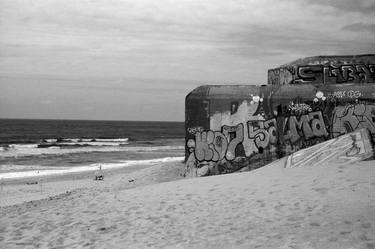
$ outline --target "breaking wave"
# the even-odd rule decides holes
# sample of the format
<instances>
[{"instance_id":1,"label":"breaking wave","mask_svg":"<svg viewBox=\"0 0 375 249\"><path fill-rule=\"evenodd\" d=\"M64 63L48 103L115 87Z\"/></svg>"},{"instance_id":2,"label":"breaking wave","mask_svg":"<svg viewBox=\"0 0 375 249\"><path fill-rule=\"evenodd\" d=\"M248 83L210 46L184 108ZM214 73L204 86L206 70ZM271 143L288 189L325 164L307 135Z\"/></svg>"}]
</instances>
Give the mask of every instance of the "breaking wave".
<instances>
[{"instance_id":1,"label":"breaking wave","mask_svg":"<svg viewBox=\"0 0 375 249\"><path fill-rule=\"evenodd\" d=\"M85 138L69 138L65 139L52 138L48 139L44 139L37 143L25 144L27 143L15 144L2 145L0 151L5 151L8 149L15 149L19 150L26 149L38 148L61 147L59 148L68 147L80 147L85 146L83 147L94 146L120 146L129 144L128 138L105 139L101 138L91 138L93 139Z\"/></svg>"},{"instance_id":2,"label":"breaking wave","mask_svg":"<svg viewBox=\"0 0 375 249\"><path fill-rule=\"evenodd\" d=\"M71 144L63 143L65 144L55 144L47 146L40 146L40 144L14 144L3 147L0 147L0 158L19 157L41 155L54 155L69 154L78 153L101 152L147 152L155 151L174 150L180 150L184 149L184 146L176 145L172 145L144 146L133 146L128 144L118 143L90 142L92 143L89 145L77 145L77 143Z\"/></svg>"}]
</instances>

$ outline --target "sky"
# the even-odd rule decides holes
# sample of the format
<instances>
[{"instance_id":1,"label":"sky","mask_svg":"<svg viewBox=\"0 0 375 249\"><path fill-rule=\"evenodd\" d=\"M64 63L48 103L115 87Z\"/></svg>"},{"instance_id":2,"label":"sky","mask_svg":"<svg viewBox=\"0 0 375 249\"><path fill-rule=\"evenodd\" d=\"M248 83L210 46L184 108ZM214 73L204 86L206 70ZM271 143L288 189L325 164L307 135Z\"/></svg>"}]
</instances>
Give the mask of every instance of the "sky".
<instances>
[{"instance_id":1,"label":"sky","mask_svg":"<svg viewBox=\"0 0 375 249\"><path fill-rule=\"evenodd\" d=\"M267 83L267 70L303 57L321 55L343 55L375 53L375 0L198 0L106 0L0 0L0 118L88 119L99 120L131 120L184 121L184 97L197 86L207 84L247 84L258 85Z\"/></svg>"}]
</instances>

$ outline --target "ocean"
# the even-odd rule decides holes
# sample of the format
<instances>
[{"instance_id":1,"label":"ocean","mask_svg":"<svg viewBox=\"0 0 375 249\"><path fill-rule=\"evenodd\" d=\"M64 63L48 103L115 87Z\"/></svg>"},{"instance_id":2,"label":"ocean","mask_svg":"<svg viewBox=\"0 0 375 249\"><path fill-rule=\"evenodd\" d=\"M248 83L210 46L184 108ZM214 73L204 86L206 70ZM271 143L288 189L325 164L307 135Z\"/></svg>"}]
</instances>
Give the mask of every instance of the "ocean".
<instances>
[{"instance_id":1,"label":"ocean","mask_svg":"<svg viewBox=\"0 0 375 249\"><path fill-rule=\"evenodd\" d=\"M99 168L104 169L171 162L182 162L184 154L184 122L107 121L63 120L37 120L15 119L0 119L0 178L14 178L39 174L67 173L80 171L93 170Z\"/></svg>"}]
</instances>

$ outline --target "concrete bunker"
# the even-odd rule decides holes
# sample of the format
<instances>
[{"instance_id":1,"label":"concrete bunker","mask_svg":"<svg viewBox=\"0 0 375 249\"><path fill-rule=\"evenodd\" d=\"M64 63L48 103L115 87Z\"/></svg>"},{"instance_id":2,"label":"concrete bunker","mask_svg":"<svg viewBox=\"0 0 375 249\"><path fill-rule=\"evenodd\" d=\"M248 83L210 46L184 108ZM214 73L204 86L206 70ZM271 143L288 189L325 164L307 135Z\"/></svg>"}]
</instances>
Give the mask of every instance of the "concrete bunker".
<instances>
[{"instance_id":1,"label":"concrete bunker","mask_svg":"<svg viewBox=\"0 0 375 249\"><path fill-rule=\"evenodd\" d=\"M360 55L358 56L323 56L301 59L268 72L268 85L207 85L196 88L186 96L185 105L185 151L186 175L204 175L228 173L237 171L241 169L255 169L294 152L300 150L361 128L367 128L375 139L375 55Z\"/></svg>"}]
</instances>

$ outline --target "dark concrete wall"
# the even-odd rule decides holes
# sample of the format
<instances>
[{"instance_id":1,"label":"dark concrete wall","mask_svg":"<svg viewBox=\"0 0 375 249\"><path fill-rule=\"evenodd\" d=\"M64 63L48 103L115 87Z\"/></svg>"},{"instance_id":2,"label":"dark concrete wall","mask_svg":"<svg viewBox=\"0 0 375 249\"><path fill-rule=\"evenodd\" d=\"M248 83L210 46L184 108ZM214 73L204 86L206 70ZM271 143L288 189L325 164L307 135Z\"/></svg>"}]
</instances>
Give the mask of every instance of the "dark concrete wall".
<instances>
[{"instance_id":1,"label":"dark concrete wall","mask_svg":"<svg viewBox=\"0 0 375 249\"><path fill-rule=\"evenodd\" d=\"M353 56L319 56L300 59L274 69L270 69L268 72L268 84L275 85L308 83L309 84L331 84L354 83L375 83L375 55L357 55Z\"/></svg>"},{"instance_id":2,"label":"dark concrete wall","mask_svg":"<svg viewBox=\"0 0 375 249\"><path fill-rule=\"evenodd\" d=\"M186 98L186 158L187 174L200 174L198 175L216 174L232 172L244 167L251 168L256 168L296 151L352 131L358 128L367 128L375 138L375 84L306 84L278 84L262 86L201 86L191 92ZM302 59L302 64L306 62Z\"/></svg>"}]
</instances>

